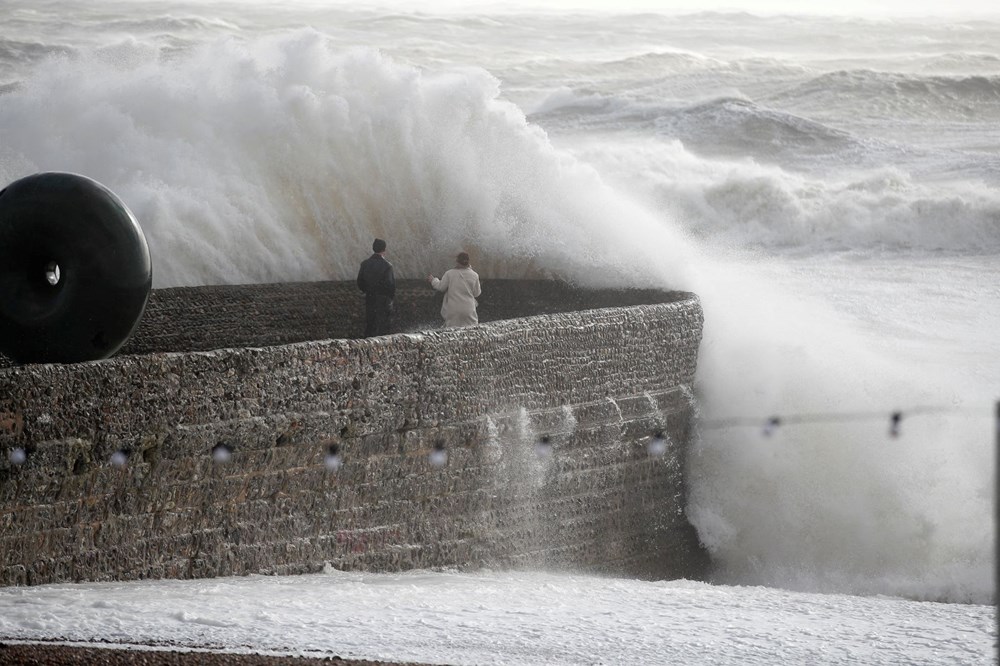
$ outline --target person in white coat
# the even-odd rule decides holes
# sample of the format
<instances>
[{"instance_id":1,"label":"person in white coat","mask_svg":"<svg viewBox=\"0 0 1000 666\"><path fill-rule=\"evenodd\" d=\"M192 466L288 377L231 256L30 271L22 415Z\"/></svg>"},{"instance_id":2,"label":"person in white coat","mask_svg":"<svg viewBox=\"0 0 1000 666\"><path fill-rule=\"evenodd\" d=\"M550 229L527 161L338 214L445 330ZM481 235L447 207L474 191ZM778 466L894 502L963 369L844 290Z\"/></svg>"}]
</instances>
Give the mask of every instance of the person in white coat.
<instances>
[{"instance_id":1,"label":"person in white coat","mask_svg":"<svg viewBox=\"0 0 1000 666\"><path fill-rule=\"evenodd\" d=\"M469 255L464 251L457 255L457 263L456 267L446 271L440 279L432 275L428 275L428 280L433 288L444 293L444 299L441 311L446 327L458 327L478 324L477 305L476 298L482 293L478 274L471 268Z\"/></svg>"}]
</instances>

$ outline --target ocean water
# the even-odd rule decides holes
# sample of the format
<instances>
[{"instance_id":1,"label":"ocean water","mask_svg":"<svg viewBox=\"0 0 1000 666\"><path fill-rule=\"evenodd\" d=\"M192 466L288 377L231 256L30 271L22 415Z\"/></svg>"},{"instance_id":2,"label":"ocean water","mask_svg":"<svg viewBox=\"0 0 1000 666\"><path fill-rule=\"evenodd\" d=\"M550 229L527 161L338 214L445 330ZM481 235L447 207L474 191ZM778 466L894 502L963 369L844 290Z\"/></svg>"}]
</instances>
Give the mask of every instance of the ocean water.
<instances>
[{"instance_id":1,"label":"ocean water","mask_svg":"<svg viewBox=\"0 0 1000 666\"><path fill-rule=\"evenodd\" d=\"M353 278L375 235L386 239L398 276L415 277L447 268L458 249L467 249L483 277L554 276L589 285L666 287L696 291L706 310L706 326L696 386L702 425L689 462L688 515L713 557L713 583L840 595L879 595L962 604L994 603L995 402L1000 398L1000 18L897 19L712 12L663 14L547 11L431 13L364 5L6 0L0 10L0 183L46 169L84 173L114 190L139 218L153 255L154 286ZM770 433L763 425L775 415L782 423Z\"/></svg>"}]
</instances>

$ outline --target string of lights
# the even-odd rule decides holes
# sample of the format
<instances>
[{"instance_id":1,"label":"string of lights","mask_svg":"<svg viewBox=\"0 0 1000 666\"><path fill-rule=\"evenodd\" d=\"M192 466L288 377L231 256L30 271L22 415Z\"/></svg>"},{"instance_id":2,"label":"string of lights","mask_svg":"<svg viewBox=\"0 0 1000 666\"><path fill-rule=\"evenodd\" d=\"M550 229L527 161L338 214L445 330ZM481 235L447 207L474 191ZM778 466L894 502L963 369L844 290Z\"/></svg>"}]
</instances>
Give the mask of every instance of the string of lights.
<instances>
[{"instance_id":1,"label":"string of lights","mask_svg":"<svg viewBox=\"0 0 1000 666\"><path fill-rule=\"evenodd\" d=\"M763 435L770 436L780 427L790 425L851 423L869 421L881 421L888 424L888 433L892 438L900 435L904 418L936 414L979 414L983 412L965 407L935 406L916 406L905 410L824 413L773 415L764 418L739 416L715 419L706 419L698 421L698 426L704 430L719 430L745 427L760 428ZM997 404L998 414L998 428L1000 428L1000 400Z\"/></svg>"},{"instance_id":2,"label":"string of lights","mask_svg":"<svg viewBox=\"0 0 1000 666\"><path fill-rule=\"evenodd\" d=\"M874 421L888 422L888 435L894 439L900 435L904 418L935 414L981 414L980 410L974 410L967 407L917 406L905 410L852 412L773 415L767 418L737 417L698 420L698 428L705 430L715 430L739 428L760 428L763 435L769 437L780 427L801 424L829 424ZM664 455L668 447L669 436L658 428L651 435L647 448L650 455L656 458ZM343 464L343 454L338 444L330 444L325 451L324 464L329 471L337 472ZM233 456L233 446L219 443L210 451L214 462L222 464L230 462ZM537 439L534 448L538 458L550 458L553 452L552 440L548 434L544 434ZM447 451L443 443L438 440L429 455L429 460L434 467L443 467L447 461ZM8 461L16 467L27 463L27 451L19 446L8 451ZM111 455L110 462L117 467L123 467L128 463L131 453L129 449L120 449ZM997 450L1000 457L1000 400L997 400L995 417Z\"/></svg>"}]
</instances>

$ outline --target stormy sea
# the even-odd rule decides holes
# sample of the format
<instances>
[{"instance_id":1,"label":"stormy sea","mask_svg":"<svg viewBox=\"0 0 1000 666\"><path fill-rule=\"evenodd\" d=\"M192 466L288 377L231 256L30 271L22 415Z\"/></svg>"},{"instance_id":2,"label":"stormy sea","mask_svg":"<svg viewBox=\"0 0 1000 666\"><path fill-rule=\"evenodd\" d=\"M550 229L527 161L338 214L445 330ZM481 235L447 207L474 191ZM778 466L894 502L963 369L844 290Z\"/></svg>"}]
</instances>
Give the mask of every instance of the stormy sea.
<instances>
[{"instance_id":1,"label":"stormy sea","mask_svg":"<svg viewBox=\"0 0 1000 666\"><path fill-rule=\"evenodd\" d=\"M39 171L81 172L111 188L138 218L152 253L154 287L353 278L375 235L387 240L397 277L416 278L448 268L456 251L466 248L482 277L553 277L584 285L678 288L699 294L706 320L697 376L698 430L688 461L687 515L712 558L711 580L650 583L541 572L325 574L309 577L0 588L0 639L164 645L448 663L996 663L994 501L1000 393L1000 16L859 17L716 11L681 12L455 9L369 3L4 0L0 8L0 185Z\"/></svg>"}]
</instances>

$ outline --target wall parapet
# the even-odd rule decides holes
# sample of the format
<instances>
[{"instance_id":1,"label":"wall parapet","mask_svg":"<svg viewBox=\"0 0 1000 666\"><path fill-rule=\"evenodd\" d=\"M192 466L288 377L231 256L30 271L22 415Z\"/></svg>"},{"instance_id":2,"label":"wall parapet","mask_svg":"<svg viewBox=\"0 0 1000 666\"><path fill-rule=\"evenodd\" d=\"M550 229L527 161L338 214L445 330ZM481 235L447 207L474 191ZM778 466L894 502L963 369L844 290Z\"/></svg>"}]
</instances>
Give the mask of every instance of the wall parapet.
<instances>
[{"instance_id":1,"label":"wall parapet","mask_svg":"<svg viewBox=\"0 0 1000 666\"><path fill-rule=\"evenodd\" d=\"M0 584L306 572L331 564L343 569L397 570L418 567L534 566L561 567L656 577L698 577L707 560L684 516L684 460L693 410L692 389L703 315L696 296L675 292L588 292L559 286L537 291L550 313L523 317L538 284L511 284L493 287L492 323L463 329L420 330L421 322L436 322L436 300L425 284L396 321L413 332L368 339L349 339L360 314L358 296L343 284L294 288L266 285L246 289L250 312L284 312L247 346L244 330L203 338L221 320L204 291L188 292L206 303L184 310L185 292L173 292L151 302L150 321L172 321L179 327L160 337L139 330L128 353L104 361L67 365L33 365L0 369L0 450L26 452L23 464L0 459ZM208 351L182 351L185 338L242 343ZM656 431L665 434L666 452L651 457L646 446ZM335 326L342 337L289 342L289 336L317 337ZM582 305L615 303L615 294L628 305L564 311ZM326 462L332 446L343 462L335 471ZM540 456L535 447L544 434L553 448ZM232 451L228 462L213 457L212 449ZM447 454L443 466L431 462L435 451ZM331 300L317 304L319 290Z\"/></svg>"}]
</instances>

